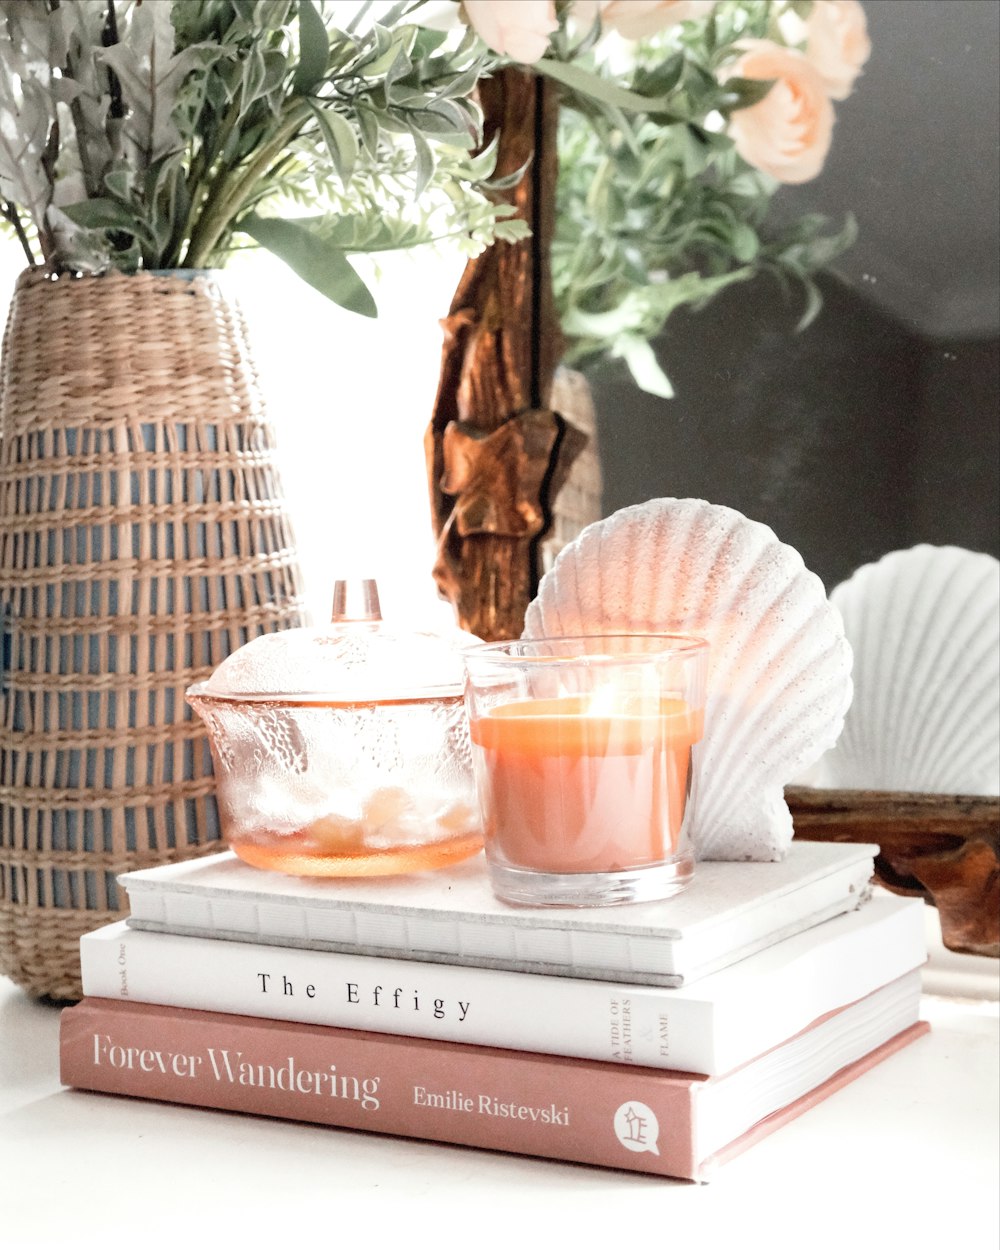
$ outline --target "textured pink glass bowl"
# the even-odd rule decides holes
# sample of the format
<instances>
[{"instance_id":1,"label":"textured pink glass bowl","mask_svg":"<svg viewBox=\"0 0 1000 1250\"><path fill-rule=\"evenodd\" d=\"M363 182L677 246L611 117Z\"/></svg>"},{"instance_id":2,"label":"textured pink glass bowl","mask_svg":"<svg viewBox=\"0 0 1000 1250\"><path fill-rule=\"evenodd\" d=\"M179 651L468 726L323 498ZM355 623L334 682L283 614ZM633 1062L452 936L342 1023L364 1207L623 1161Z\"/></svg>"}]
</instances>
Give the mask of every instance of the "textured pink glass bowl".
<instances>
[{"instance_id":1,"label":"textured pink glass bowl","mask_svg":"<svg viewBox=\"0 0 1000 1250\"><path fill-rule=\"evenodd\" d=\"M398 635L382 627L375 599L375 616L337 617L329 630L294 630L256 640L229 658L208 681L190 688L186 698L208 728L215 769L216 792L224 836L237 855L254 866L310 876L377 876L426 870L466 859L483 848L462 684L459 641L421 634Z\"/></svg>"}]
</instances>

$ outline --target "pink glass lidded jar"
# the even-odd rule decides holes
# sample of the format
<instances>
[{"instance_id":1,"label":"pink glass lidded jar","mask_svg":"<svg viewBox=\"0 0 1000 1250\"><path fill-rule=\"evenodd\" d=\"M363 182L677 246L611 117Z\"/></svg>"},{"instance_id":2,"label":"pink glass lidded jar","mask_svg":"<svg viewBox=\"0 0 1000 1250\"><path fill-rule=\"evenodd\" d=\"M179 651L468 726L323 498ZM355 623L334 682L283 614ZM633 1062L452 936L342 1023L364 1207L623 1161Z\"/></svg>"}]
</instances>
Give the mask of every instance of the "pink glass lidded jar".
<instances>
[{"instance_id":1,"label":"pink glass lidded jar","mask_svg":"<svg viewBox=\"0 0 1000 1250\"><path fill-rule=\"evenodd\" d=\"M232 850L248 864L298 875L345 877L389 875L442 867L473 855L483 847L464 700L463 649L477 640L457 630L444 634L396 631L383 623L374 581L336 583L332 624L324 629L296 629L261 636L231 654L207 680L188 689L186 698L208 727L215 769L216 790L223 832Z\"/></svg>"}]
</instances>

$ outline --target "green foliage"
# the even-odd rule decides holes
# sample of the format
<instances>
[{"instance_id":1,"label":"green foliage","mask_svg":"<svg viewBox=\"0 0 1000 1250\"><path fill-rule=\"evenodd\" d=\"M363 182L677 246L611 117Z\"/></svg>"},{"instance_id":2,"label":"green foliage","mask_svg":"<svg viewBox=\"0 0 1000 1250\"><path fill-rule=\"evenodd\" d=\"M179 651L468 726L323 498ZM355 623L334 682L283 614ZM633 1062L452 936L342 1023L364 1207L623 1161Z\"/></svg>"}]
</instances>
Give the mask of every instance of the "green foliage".
<instances>
[{"instance_id":1,"label":"green foliage","mask_svg":"<svg viewBox=\"0 0 1000 1250\"><path fill-rule=\"evenodd\" d=\"M551 257L553 279L570 361L584 363L604 355L624 359L639 387L668 398L673 392L649 345L679 307L702 308L726 288L766 272L803 293L802 328L814 318L822 303L813 276L833 263L856 237L853 219L835 231L824 218L810 215L779 228L769 219L777 182L743 162L725 131L725 120L738 108L749 107L765 95L772 84L725 76L743 38L776 37L776 16L784 6L761 0L727 0L705 21L673 27L638 46L632 71L615 76L612 92L565 93L560 125L556 228ZM625 104L622 93L650 100L645 110ZM569 87L574 81L564 70L583 71L572 64L553 76Z\"/></svg>"},{"instance_id":2,"label":"green foliage","mask_svg":"<svg viewBox=\"0 0 1000 1250\"><path fill-rule=\"evenodd\" d=\"M481 78L505 62L462 26L448 34L419 26L421 0L406 0L389 8L303 0L0 0L0 211L33 259L36 251L53 270L85 271L215 267L247 243L268 247L330 299L369 316L376 308L348 257L451 238L472 256L495 242L525 238L528 226L493 192L494 145L480 151L482 129L474 91ZM809 0L719 0L708 18L676 24L637 45L627 68L608 69L599 21L583 32L573 26L572 5L559 0L560 27L534 71L556 83L562 101L553 281L571 361L607 354L624 359L641 387L666 396L671 390L649 344L678 307L701 308L725 288L767 271L805 293L803 325L818 311L820 298L812 277L853 241L853 222L836 232L812 215L777 229L769 218L777 184L742 161L725 129L733 112L759 102L772 84L729 76L741 40L770 38L783 43L782 14L808 14Z\"/></svg>"},{"instance_id":3,"label":"green foliage","mask_svg":"<svg viewBox=\"0 0 1000 1250\"><path fill-rule=\"evenodd\" d=\"M0 0L0 106L15 122L0 133L0 194L5 218L53 270L85 271L216 267L247 237L273 250L332 300L370 314L375 304L346 258L349 253L406 246L457 235L471 251L524 232L486 194L489 164L473 154L480 137L480 117L469 93L488 63L488 53L472 35L445 45L443 35L404 21L410 5L399 5L387 24L335 26L326 6L307 0L185 0L143 4L97 0Z\"/></svg>"}]
</instances>

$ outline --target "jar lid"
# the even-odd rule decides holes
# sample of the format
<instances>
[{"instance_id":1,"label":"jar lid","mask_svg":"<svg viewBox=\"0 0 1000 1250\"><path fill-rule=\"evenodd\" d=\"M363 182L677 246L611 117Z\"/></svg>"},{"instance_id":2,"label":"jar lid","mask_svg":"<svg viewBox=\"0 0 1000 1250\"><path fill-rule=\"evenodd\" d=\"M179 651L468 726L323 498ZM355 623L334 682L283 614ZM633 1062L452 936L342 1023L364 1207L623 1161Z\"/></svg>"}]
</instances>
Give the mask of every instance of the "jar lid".
<instances>
[{"instance_id":1,"label":"jar lid","mask_svg":"<svg viewBox=\"0 0 1000 1250\"><path fill-rule=\"evenodd\" d=\"M463 652L480 640L456 628L447 634L393 629L382 620L375 580L335 582L331 625L321 628L299 628L260 636L232 653L191 693L240 701L280 699L292 702L376 702L461 695L464 688Z\"/></svg>"}]
</instances>

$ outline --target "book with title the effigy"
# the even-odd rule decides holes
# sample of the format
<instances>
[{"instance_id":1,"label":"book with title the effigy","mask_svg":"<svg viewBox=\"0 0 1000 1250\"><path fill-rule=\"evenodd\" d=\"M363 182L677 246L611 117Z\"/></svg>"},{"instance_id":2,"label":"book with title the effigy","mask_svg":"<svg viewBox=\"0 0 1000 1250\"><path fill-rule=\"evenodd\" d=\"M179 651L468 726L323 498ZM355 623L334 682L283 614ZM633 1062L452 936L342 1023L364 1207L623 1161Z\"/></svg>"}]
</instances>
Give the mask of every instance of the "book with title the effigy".
<instances>
[{"instance_id":1,"label":"book with title the effigy","mask_svg":"<svg viewBox=\"0 0 1000 1250\"><path fill-rule=\"evenodd\" d=\"M788 1039L830 1011L838 1010L919 967L927 957L922 903L918 900L884 897L809 929L690 985L674 988L548 976L538 974L140 931L117 921L81 938L83 994L330 1026L716 1075L728 1071Z\"/></svg>"},{"instance_id":2,"label":"book with title the effigy","mask_svg":"<svg viewBox=\"0 0 1000 1250\"><path fill-rule=\"evenodd\" d=\"M776 863L700 863L688 889L667 900L613 908L556 909L509 906L492 895L482 855L447 869L407 877L335 881L293 877L250 867L228 852L202 859L121 874L130 909L129 925L137 929L251 943L369 955L578 978L668 986L686 985L858 906L869 896L876 846L793 842L785 859Z\"/></svg>"},{"instance_id":3,"label":"book with title the effigy","mask_svg":"<svg viewBox=\"0 0 1000 1250\"><path fill-rule=\"evenodd\" d=\"M82 1089L603 1166L698 1180L709 1180L716 1167L926 1032L919 1022L920 974L913 972L830 1014L735 1070L713 1078L640 1067L232 1015L144 1003L89 998L63 1012L61 1023L61 1079L64 1084Z\"/></svg>"}]
</instances>

